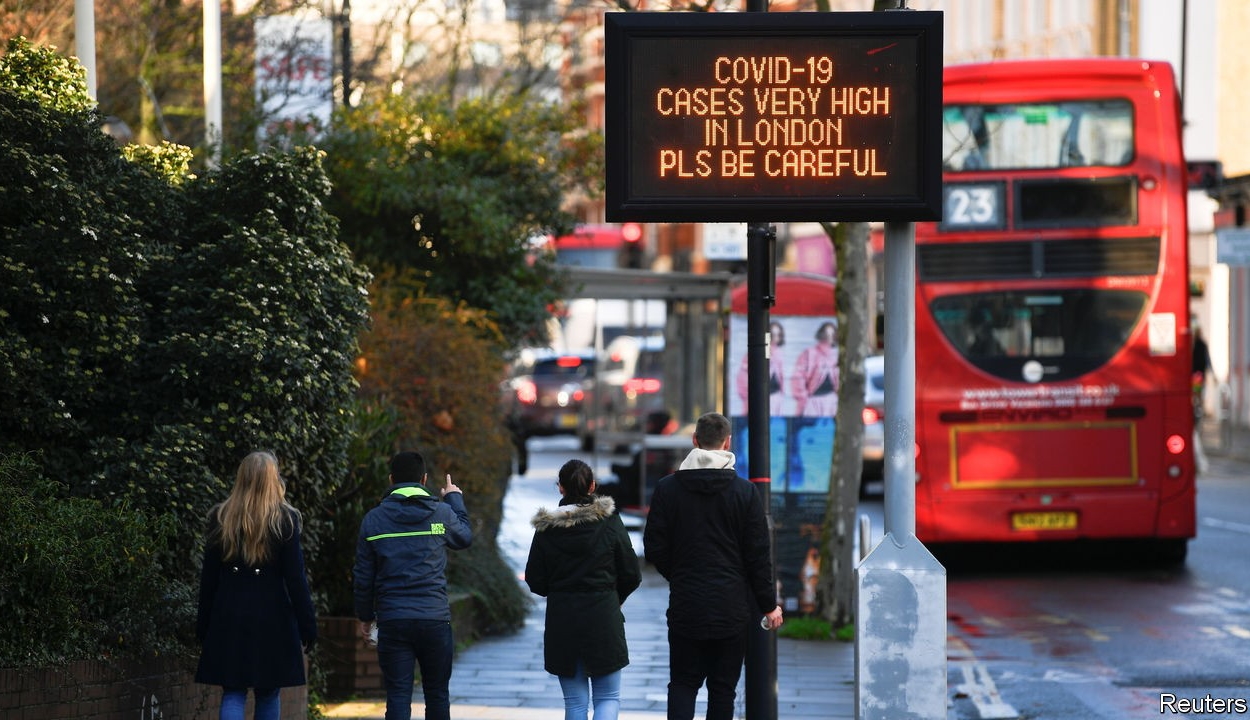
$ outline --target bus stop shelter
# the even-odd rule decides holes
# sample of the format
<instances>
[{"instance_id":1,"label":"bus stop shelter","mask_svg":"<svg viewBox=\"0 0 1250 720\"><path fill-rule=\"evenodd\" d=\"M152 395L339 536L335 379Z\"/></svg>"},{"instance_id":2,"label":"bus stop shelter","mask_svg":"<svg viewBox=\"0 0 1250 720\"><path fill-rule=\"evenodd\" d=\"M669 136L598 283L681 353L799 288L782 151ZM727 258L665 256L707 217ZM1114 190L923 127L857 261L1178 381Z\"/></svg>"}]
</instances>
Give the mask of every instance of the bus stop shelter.
<instances>
[{"instance_id":1,"label":"bus stop shelter","mask_svg":"<svg viewBox=\"0 0 1250 720\"><path fill-rule=\"evenodd\" d=\"M663 358L664 380L662 389L664 405L680 428L690 425L703 413L723 410L726 393L725 372L725 335L730 286L739 278L729 273L702 274L625 269L603 269L571 266L566 269L570 280L570 297L601 300L661 300L666 305ZM645 456L648 448L670 448L675 442L689 448L689 437L647 435L640 430L620 433L602 432L595 439L595 448L641 448Z\"/></svg>"}]
</instances>

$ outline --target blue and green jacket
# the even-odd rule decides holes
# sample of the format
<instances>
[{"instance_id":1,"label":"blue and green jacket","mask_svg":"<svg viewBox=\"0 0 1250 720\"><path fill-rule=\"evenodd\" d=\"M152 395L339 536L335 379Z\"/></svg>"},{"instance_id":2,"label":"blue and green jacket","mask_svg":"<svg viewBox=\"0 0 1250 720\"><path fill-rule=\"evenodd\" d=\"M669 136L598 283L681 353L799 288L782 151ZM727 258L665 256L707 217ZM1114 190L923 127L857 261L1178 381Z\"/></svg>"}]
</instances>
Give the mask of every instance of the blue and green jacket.
<instances>
[{"instance_id":1,"label":"blue and green jacket","mask_svg":"<svg viewBox=\"0 0 1250 720\"><path fill-rule=\"evenodd\" d=\"M354 602L356 615L361 621L410 619L451 621L446 579L447 549L463 549L471 544L472 534L463 498L460 493L450 493L440 501L423 486L415 484L393 484L390 492L377 507L366 513L359 532L354 573Z\"/></svg>"}]
</instances>

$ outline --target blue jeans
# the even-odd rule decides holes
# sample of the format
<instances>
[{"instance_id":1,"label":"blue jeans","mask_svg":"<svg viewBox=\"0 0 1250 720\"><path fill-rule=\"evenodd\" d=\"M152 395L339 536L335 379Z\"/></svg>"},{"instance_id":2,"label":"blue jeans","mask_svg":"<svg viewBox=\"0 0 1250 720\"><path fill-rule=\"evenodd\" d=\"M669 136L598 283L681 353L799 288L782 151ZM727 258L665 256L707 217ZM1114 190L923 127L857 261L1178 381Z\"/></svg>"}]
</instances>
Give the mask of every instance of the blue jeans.
<instances>
[{"instance_id":1,"label":"blue jeans","mask_svg":"<svg viewBox=\"0 0 1250 720\"><path fill-rule=\"evenodd\" d=\"M582 664L578 662L577 673L573 676L558 676L563 695L565 707L565 720L587 720L589 707L593 692L594 720L617 720L620 708L621 671L590 678L586 677Z\"/></svg>"},{"instance_id":2,"label":"blue jeans","mask_svg":"<svg viewBox=\"0 0 1250 720\"><path fill-rule=\"evenodd\" d=\"M453 649L453 636L450 621L402 619L379 622L378 657L385 683L387 698L386 720L410 720L415 668L419 665L425 704L425 720L450 720L449 683L452 671Z\"/></svg>"},{"instance_id":3,"label":"blue jeans","mask_svg":"<svg viewBox=\"0 0 1250 720\"><path fill-rule=\"evenodd\" d=\"M710 639L697 639L680 636L669 629L670 658L670 680L668 688L667 720L691 720L694 714L697 692L706 679L708 694L707 720L733 720L736 689L743 665L747 640L746 632L726 638Z\"/></svg>"},{"instance_id":4,"label":"blue jeans","mask_svg":"<svg viewBox=\"0 0 1250 720\"><path fill-rule=\"evenodd\" d=\"M258 688L254 690L255 703L253 716L254 720L280 720L280 689L276 688L268 689ZM219 712L219 720L245 720L245 708L248 688L223 688L222 700Z\"/></svg>"}]
</instances>

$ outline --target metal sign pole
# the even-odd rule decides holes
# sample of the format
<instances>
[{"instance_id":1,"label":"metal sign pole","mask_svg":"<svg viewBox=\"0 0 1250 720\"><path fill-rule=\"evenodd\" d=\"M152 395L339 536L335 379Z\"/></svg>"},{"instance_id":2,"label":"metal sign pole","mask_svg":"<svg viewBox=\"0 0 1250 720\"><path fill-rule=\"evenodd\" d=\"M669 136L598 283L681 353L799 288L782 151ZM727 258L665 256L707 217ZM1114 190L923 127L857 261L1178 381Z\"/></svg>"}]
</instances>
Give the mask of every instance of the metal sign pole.
<instances>
[{"instance_id":1,"label":"metal sign pole","mask_svg":"<svg viewBox=\"0 0 1250 720\"><path fill-rule=\"evenodd\" d=\"M747 325L748 397L748 473L760 496L768 520L771 563L774 569L773 583L776 584L776 562L771 509L770 447L769 336L770 311L775 299L773 295L775 268L775 230L767 224L748 224ZM763 629L752 622L745 661L745 710L747 720L777 720L777 653L776 634Z\"/></svg>"},{"instance_id":2,"label":"metal sign pole","mask_svg":"<svg viewBox=\"0 0 1250 720\"><path fill-rule=\"evenodd\" d=\"M760 495L768 522L770 552L774 587L776 583L776 562L771 499L770 454L769 337L770 310L775 300L773 296L775 269L775 231L770 225L752 222L748 227L748 472ZM745 711L747 720L777 720L777 654L776 635L753 623L749 632L746 658ZM768 0L746 0L747 12L768 12Z\"/></svg>"}]
</instances>

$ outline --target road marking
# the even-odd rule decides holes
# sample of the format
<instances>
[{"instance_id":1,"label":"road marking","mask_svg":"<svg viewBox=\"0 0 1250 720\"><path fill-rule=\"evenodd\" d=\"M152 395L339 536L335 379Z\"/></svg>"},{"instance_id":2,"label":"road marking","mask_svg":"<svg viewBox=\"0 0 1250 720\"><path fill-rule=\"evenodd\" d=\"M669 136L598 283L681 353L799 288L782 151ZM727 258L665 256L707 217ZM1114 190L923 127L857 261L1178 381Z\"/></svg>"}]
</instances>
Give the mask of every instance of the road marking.
<instances>
[{"instance_id":1,"label":"road marking","mask_svg":"<svg viewBox=\"0 0 1250 720\"><path fill-rule=\"evenodd\" d=\"M1053 625L1066 625L1070 624L1071 620L1065 617L1047 614L1041 614L1036 616L1037 620L1042 623Z\"/></svg>"},{"instance_id":2,"label":"road marking","mask_svg":"<svg viewBox=\"0 0 1250 720\"><path fill-rule=\"evenodd\" d=\"M1042 676L1043 681L1068 684L1108 683L1107 679L1088 672L1082 672L1059 669L1047 669Z\"/></svg>"},{"instance_id":3,"label":"road marking","mask_svg":"<svg viewBox=\"0 0 1250 720\"><path fill-rule=\"evenodd\" d=\"M968 659L949 662L961 672L964 681L954 688L972 702L981 720L1016 720L1019 716L1018 710L1003 700L986 666L976 660L971 648L960 638L948 638L948 651L952 656Z\"/></svg>"},{"instance_id":4,"label":"road marking","mask_svg":"<svg viewBox=\"0 0 1250 720\"><path fill-rule=\"evenodd\" d=\"M1110 640L1108 635L1095 628L1086 628L1083 632L1091 640L1099 642L1106 642Z\"/></svg>"},{"instance_id":5,"label":"road marking","mask_svg":"<svg viewBox=\"0 0 1250 720\"><path fill-rule=\"evenodd\" d=\"M1241 639L1250 639L1250 629L1237 625L1226 625L1225 630L1229 633Z\"/></svg>"},{"instance_id":6,"label":"road marking","mask_svg":"<svg viewBox=\"0 0 1250 720\"><path fill-rule=\"evenodd\" d=\"M1250 524L1227 521L1209 517L1205 517L1201 519L1201 524L1204 526L1237 532L1245 534L1250 534Z\"/></svg>"}]
</instances>

